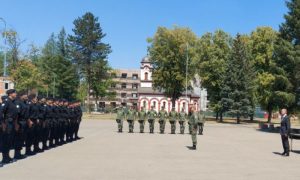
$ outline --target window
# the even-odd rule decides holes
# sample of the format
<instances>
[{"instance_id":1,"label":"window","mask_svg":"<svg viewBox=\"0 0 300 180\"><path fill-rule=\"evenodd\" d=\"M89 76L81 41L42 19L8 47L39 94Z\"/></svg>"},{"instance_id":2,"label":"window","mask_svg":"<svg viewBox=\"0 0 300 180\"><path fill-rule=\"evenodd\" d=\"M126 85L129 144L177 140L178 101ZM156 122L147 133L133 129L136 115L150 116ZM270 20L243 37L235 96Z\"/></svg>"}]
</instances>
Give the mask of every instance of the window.
<instances>
[{"instance_id":1,"label":"window","mask_svg":"<svg viewBox=\"0 0 300 180\"><path fill-rule=\"evenodd\" d=\"M132 93L132 97L135 98L137 98L137 93Z\"/></svg>"},{"instance_id":2,"label":"window","mask_svg":"<svg viewBox=\"0 0 300 180\"><path fill-rule=\"evenodd\" d=\"M132 84L132 89L138 89L138 84Z\"/></svg>"},{"instance_id":3,"label":"window","mask_svg":"<svg viewBox=\"0 0 300 180\"><path fill-rule=\"evenodd\" d=\"M182 108L185 109L186 105L186 103L184 101L183 104Z\"/></svg>"},{"instance_id":4,"label":"window","mask_svg":"<svg viewBox=\"0 0 300 180\"><path fill-rule=\"evenodd\" d=\"M110 105L113 109L114 108L116 107L116 102L111 102Z\"/></svg>"},{"instance_id":5,"label":"window","mask_svg":"<svg viewBox=\"0 0 300 180\"><path fill-rule=\"evenodd\" d=\"M111 77L114 78L118 77L117 76L116 73L111 73Z\"/></svg>"},{"instance_id":6,"label":"window","mask_svg":"<svg viewBox=\"0 0 300 180\"><path fill-rule=\"evenodd\" d=\"M9 89L9 84L7 83L5 83L5 90Z\"/></svg>"},{"instance_id":7,"label":"window","mask_svg":"<svg viewBox=\"0 0 300 180\"><path fill-rule=\"evenodd\" d=\"M127 78L127 73L122 73L121 77L123 78Z\"/></svg>"},{"instance_id":8,"label":"window","mask_svg":"<svg viewBox=\"0 0 300 180\"><path fill-rule=\"evenodd\" d=\"M126 83L122 83L121 87L122 89L126 89Z\"/></svg>"},{"instance_id":9,"label":"window","mask_svg":"<svg viewBox=\"0 0 300 180\"><path fill-rule=\"evenodd\" d=\"M156 101L153 102L153 107L156 108Z\"/></svg>"},{"instance_id":10,"label":"window","mask_svg":"<svg viewBox=\"0 0 300 180\"><path fill-rule=\"evenodd\" d=\"M99 107L101 108L105 108L105 102L99 102Z\"/></svg>"},{"instance_id":11,"label":"window","mask_svg":"<svg viewBox=\"0 0 300 180\"><path fill-rule=\"evenodd\" d=\"M127 94L125 93L121 93L121 98L126 98Z\"/></svg>"},{"instance_id":12,"label":"window","mask_svg":"<svg viewBox=\"0 0 300 180\"><path fill-rule=\"evenodd\" d=\"M138 78L138 74L133 74L132 77L133 80L137 80Z\"/></svg>"},{"instance_id":13,"label":"window","mask_svg":"<svg viewBox=\"0 0 300 180\"><path fill-rule=\"evenodd\" d=\"M147 80L148 80L148 74L149 73L145 72L145 76L144 79Z\"/></svg>"},{"instance_id":14,"label":"window","mask_svg":"<svg viewBox=\"0 0 300 180\"><path fill-rule=\"evenodd\" d=\"M122 106L127 106L127 103L121 103Z\"/></svg>"},{"instance_id":15,"label":"window","mask_svg":"<svg viewBox=\"0 0 300 180\"><path fill-rule=\"evenodd\" d=\"M166 105L166 102L163 102L163 106L165 109Z\"/></svg>"}]
</instances>

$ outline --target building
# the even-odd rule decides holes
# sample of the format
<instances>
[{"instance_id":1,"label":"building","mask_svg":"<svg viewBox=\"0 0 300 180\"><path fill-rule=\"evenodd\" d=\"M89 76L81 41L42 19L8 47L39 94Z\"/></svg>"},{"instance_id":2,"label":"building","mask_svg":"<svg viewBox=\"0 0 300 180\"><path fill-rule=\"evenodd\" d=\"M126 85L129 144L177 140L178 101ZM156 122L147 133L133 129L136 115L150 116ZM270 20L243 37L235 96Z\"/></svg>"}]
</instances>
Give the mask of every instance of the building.
<instances>
[{"instance_id":1,"label":"building","mask_svg":"<svg viewBox=\"0 0 300 180\"><path fill-rule=\"evenodd\" d=\"M151 109L152 105L156 111L159 111L163 106L167 112L171 111L172 107L172 103L170 98L165 97L163 91L154 90L152 85L152 65L150 61L149 57L142 58L140 70L141 72L140 88L138 90L138 108L144 107L147 110ZM196 107L196 110L200 110L200 107L199 102L200 96L198 95L192 91L188 91L185 95L179 98L175 103L175 110L178 112L183 108L187 113L189 108L192 105Z\"/></svg>"},{"instance_id":2,"label":"building","mask_svg":"<svg viewBox=\"0 0 300 180\"><path fill-rule=\"evenodd\" d=\"M140 71L138 70L121 69L117 69L112 72L111 75L115 83L111 86L109 90L116 93L116 97L112 99L110 99L104 98L99 101L99 105L100 109L104 109L108 107L113 108L114 108L121 105L133 106L137 106L138 100L138 89L140 86Z\"/></svg>"},{"instance_id":3,"label":"building","mask_svg":"<svg viewBox=\"0 0 300 180\"><path fill-rule=\"evenodd\" d=\"M114 108L122 105L131 106L135 106L139 109L143 106L146 110L150 110L153 105L156 111L158 111L163 107L169 112L172 107L171 99L166 97L162 91L158 91L153 89L152 78L152 65L149 58L147 56L142 59L140 69L133 70L125 69L117 69L112 72L111 75L113 78L114 83L109 90L116 93L116 97L112 99L103 98L99 101L99 105L100 109ZM175 106L176 111L180 111L183 107L187 113L189 108L193 104L197 110L206 110L208 101L207 100L207 93L205 89L201 88L200 79L196 77L197 81L192 83L194 91L189 91L181 97L176 101Z\"/></svg>"},{"instance_id":4,"label":"building","mask_svg":"<svg viewBox=\"0 0 300 180\"><path fill-rule=\"evenodd\" d=\"M6 91L9 89L13 89L14 88L14 84L9 77L0 77L0 94L1 96L6 95Z\"/></svg>"}]
</instances>

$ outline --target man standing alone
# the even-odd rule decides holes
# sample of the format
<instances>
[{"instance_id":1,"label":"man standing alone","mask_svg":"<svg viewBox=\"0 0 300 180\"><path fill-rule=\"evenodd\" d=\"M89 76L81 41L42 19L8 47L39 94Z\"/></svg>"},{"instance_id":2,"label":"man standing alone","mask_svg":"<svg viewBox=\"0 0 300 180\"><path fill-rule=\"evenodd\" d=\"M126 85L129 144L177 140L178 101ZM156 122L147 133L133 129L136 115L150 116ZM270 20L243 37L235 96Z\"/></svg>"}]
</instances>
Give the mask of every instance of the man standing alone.
<instances>
[{"instance_id":1,"label":"man standing alone","mask_svg":"<svg viewBox=\"0 0 300 180\"><path fill-rule=\"evenodd\" d=\"M290 121L288 116L287 115L287 109L282 109L281 112L281 122L280 133L282 141L282 143L284 151L282 154L284 156L289 156L289 145L288 136L290 129Z\"/></svg>"}]
</instances>

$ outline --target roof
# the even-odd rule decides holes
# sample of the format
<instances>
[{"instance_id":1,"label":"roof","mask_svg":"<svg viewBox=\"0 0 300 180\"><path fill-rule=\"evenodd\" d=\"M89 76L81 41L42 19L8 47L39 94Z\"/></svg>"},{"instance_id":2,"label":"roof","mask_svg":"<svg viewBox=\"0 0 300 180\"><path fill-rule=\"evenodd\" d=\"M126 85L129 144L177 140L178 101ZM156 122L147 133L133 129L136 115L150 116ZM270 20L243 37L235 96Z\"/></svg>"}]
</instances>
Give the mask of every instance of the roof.
<instances>
[{"instance_id":1,"label":"roof","mask_svg":"<svg viewBox=\"0 0 300 180\"><path fill-rule=\"evenodd\" d=\"M145 56L142 60L141 62L144 63L150 63L151 61L150 62L150 57L149 56Z\"/></svg>"},{"instance_id":2,"label":"roof","mask_svg":"<svg viewBox=\"0 0 300 180\"><path fill-rule=\"evenodd\" d=\"M153 88L149 87L141 87L138 89L138 93L141 94L153 94L160 95L164 95L164 91L163 90L159 91L160 90L154 90ZM192 97L196 97L196 98L200 96L196 94L193 91L189 90L188 89L187 95ZM184 96L185 95L185 91L182 95Z\"/></svg>"}]
</instances>

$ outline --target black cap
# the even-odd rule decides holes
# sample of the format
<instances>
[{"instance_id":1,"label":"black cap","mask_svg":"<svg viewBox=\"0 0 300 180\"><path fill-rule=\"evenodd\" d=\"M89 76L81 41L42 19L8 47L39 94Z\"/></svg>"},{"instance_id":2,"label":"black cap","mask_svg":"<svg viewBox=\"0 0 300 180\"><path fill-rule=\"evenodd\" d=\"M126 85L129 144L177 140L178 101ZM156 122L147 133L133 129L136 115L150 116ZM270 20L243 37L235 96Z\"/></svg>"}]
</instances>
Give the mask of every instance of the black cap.
<instances>
[{"instance_id":1,"label":"black cap","mask_svg":"<svg viewBox=\"0 0 300 180\"><path fill-rule=\"evenodd\" d=\"M6 94L9 95L17 92L16 91L15 89L10 89L8 90L7 90Z\"/></svg>"},{"instance_id":2,"label":"black cap","mask_svg":"<svg viewBox=\"0 0 300 180\"><path fill-rule=\"evenodd\" d=\"M32 100L36 98L36 94L31 94L27 97L31 100Z\"/></svg>"}]
</instances>

